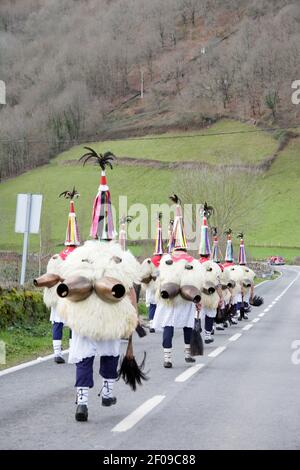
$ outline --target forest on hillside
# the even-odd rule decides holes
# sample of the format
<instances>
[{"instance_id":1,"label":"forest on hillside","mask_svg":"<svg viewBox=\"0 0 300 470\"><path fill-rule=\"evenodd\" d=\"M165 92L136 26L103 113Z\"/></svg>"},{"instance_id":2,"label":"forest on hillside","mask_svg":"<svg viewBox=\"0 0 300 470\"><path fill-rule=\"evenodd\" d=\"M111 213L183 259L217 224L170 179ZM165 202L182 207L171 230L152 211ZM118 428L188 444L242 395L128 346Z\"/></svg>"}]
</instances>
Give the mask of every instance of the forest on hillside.
<instances>
[{"instance_id":1,"label":"forest on hillside","mask_svg":"<svg viewBox=\"0 0 300 470\"><path fill-rule=\"evenodd\" d=\"M0 79L6 83L8 102L0 107L0 181L47 162L60 151L84 140L101 140L103 130L113 128L112 137L117 136L120 122L130 123L133 117L142 128L147 128L150 116L157 129L163 130L163 122L186 128L195 124L200 126L221 116L251 119L258 124L286 126L299 124L300 109L291 102L291 83L299 78L300 36L300 5L299 0L36 0L2 0L0 6ZM140 91L141 72L143 76L145 92L144 99L135 99ZM128 105L124 108L120 105L128 100Z\"/></svg>"}]
</instances>

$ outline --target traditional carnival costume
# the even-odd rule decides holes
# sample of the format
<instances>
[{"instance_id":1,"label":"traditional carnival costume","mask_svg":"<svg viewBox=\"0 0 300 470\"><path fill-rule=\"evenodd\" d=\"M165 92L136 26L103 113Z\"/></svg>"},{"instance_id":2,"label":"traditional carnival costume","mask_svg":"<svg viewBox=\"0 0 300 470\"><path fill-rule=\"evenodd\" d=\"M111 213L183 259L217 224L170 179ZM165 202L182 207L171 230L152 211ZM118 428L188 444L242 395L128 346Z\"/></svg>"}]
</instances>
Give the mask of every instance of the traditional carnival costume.
<instances>
[{"instance_id":1,"label":"traditional carnival costume","mask_svg":"<svg viewBox=\"0 0 300 470\"><path fill-rule=\"evenodd\" d=\"M220 279L221 269L215 261L211 260L211 251L207 219L213 211L213 208L205 202L203 209L199 251L200 258L199 259L202 268L204 279L204 286L201 293L201 314L202 324L204 324L204 340L207 345L215 340L211 337L214 333L214 323L217 313L217 309L220 302L220 295L217 293L220 286ZM215 256L217 255L216 250L216 243L215 246Z\"/></svg>"},{"instance_id":2,"label":"traditional carnival costume","mask_svg":"<svg viewBox=\"0 0 300 470\"><path fill-rule=\"evenodd\" d=\"M200 294L194 285L194 291L191 293L186 293L182 282L186 268L190 267L195 258L187 254L187 244L183 221L182 211L179 198L175 195L171 198L176 204L176 215L169 243L169 247L174 247L171 254L167 254L163 256L160 262L157 292L156 291L157 306L153 323L154 330L163 330L163 339L162 344L164 352L164 368L172 368L172 341L175 328L183 328L184 340L185 362L191 363L196 361L191 355L190 344L194 323L196 309L195 308L195 300L200 301Z\"/></svg>"},{"instance_id":3,"label":"traditional carnival costume","mask_svg":"<svg viewBox=\"0 0 300 470\"><path fill-rule=\"evenodd\" d=\"M45 287L44 294L44 303L51 309L50 320L52 323L52 333L54 356L54 361L58 364L66 363L62 355L62 340L64 323L60 317L57 308L58 297L56 291L58 283L61 279L60 274L63 262L65 261L69 254L73 252L80 244L80 238L74 204L74 199L79 197L79 194L73 186L73 190L67 190L61 193L59 197L64 196L65 198L70 200L69 209L69 213L65 240L64 244L66 248L60 253L53 256L49 261L47 267L47 274L39 278L34 281L35 285L41 287ZM47 276L54 276L53 280L57 276L56 282L53 285L50 280L51 287L47 281ZM71 338L72 334L70 329L70 336L69 343L71 346Z\"/></svg>"},{"instance_id":4,"label":"traditional carnival costume","mask_svg":"<svg viewBox=\"0 0 300 470\"><path fill-rule=\"evenodd\" d=\"M225 301L224 294L227 294L223 290L223 286L221 281L221 277L223 272L223 267L220 262L220 255L219 240L218 236L217 227L212 227L213 243L213 247L211 256L211 260L215 263L219 265L221 269L220 281L222 293L221 298L222 296L222 303L218 306L216 315L215 320L216 326L216 330L220 331L224 331L227 326L225 319Z\"/></svg>"},{"instance_id":5,"label":"traditional carnival costume","mask_svg":"<svg viewBox=\"0 0 300 470\"><path fill-rule=\"evenodd\" d=\"M227 309L228 309L228 322L235 325L238 323L238 319L236 303L236 293L237 289L235 281L230 274L230 267L234 266L234 257L232 239L232 230L229 228L225 233L227 236L226 248L225 255L225 259L223 264L224 270L224 279L230 279L228 286L228 288L231 294Z\"/></svg>"},{"instance_id":6,"label":"traditional carnival costume","mask_svg":"<svg viewBox=\"0 0 300 470\"><path fill-rule=\"evenodd\" d=\"M162 232L161 221L162 215L160 212L158 215L156 236L154 253L152 257L147 259L143 261L142 266L142 283L144 287L145 291L145 301L148 311L149 329L150 333L155 333L155 329L153 327L153 321L157 305L156 304L156 290L157 278L159 274L159 266L161 258L163 255L163 245Z\"/></svg>"},{"instance_id":7,"label":"traditional carnival costume","mask_svg":"<svg viewBox=\"0 0 300 470\"><path fill-rule=\"evenodd\" d=\"M137 383L146 378L142 371L143 362L139 368L134 358L132 347L132 334L138 323L134 282L138 283L140 265L129 251L123 251L121 245L114 240L115 234L112 215L110 195L105 173L106 165L112 166L113 155L109 152L99 156L93 149L87 148L89 152L82 157L85 163L92 158L100 165L102 172L98 193L94 202L90 236L94 239L87 242L68 257L64 265L62 276L64 280L56 289L60 298L58 305L59 313L72 329L73 337L68 362L76 364L77 407L75 417L77 421L86 421L88 417L88 392L94 386L93 373L94 356L100 356L100 374L103 380L103 385L100 393L103 406L112 406L117 401L113 391L115 381L120 375L135 391ZM121 338L129 338L127 350L118 374L118 366Z\"/></svg>"}]
</instances>

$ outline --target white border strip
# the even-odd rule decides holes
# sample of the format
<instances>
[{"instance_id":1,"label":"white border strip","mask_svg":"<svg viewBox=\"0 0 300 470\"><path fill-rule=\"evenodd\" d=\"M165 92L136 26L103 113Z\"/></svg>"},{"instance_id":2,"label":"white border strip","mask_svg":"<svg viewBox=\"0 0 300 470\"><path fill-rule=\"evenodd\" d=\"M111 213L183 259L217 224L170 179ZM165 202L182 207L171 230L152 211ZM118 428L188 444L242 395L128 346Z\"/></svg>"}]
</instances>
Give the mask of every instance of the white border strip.
<instances>
[{"instance_id":1,"label":"white border strip","mask_svg":"<svg viewBox=\"0 0 300 470\"><path fill-rule=\"evenodd\" d=\"M135 410L115 426L112 430L112 432L123 432L127 431L133 427L151 411L163 401L166 395L156 395L142 404Z\"/></svg>"},{"instance_id":2,"label":"white border strip","mask_svg":"<svg viewBox=\"0 0 300 470\"><path fill-rule=\"evenodd\" d=\"M221 346L217 348L210 353L209 352L208 357L216 357L222 353L222 352L226 350L226 346Z\"/></svg>"},{"instance_id":3,"label":"white border strip","mask_svg":"<svg viewBox=\"0 0 300 470\"><path fill-rule=\"evenodd\" d=\"M50 355L39 357L37 359L27 362L8 368L1 371L0 372L0 377L26 368L32 366L36 365L54 358L54 354L50 354ZM65 350L61 352L64 355L70 352L68 351L70 350Z\"/></svg>"},{"instance_id":4,"label":"white border strip","mask_svg":"<svg viewBox=\"0 0 300 470\"><path fill-rule=\"evenodd\" d=\"M238 333L234 335L229 338L228 341L235 341L241 337L242 335L242 333Z\"/></svg>"},{"instance_id":5,"label":"white border strip","mask_svg":"<svg viewBox=\"0 0 300 470\"><path fill-rule=\"evenodd\" d=\"M247 331L251 329L254 325L253 324L249 324L242 328L243 331Z\"/></svg>"},{"instance_id":6,"label":"white border strip","mask_svg":"<svg viewBox=\"0 0 300 470\"><path fill-rule=\"evenodd\" d=\"M183 382L187 380L191 377L197 372L205 366L205 364L198 364L189 368L185 371L179 375L175 378L175 382Z\"/></svg>"}]
</instances>

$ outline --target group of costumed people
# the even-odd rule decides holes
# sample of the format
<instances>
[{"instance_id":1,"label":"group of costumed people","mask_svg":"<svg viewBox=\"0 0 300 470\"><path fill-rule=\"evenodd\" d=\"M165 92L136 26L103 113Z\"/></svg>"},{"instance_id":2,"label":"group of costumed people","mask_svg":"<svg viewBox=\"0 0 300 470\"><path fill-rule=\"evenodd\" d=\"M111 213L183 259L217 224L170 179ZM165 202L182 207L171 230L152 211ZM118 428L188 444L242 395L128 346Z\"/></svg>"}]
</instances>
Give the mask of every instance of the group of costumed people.
<instances>
[{"instance_id":1,"label":"group of costumed people","mask_svg":"<svg viewBox=\"0 0 300 470\"><path fill-rule=\"evenodd\" d=\"M212 209L205 203L203 207L199 260L188 254L181 203L175 194L171 198L176 205L175 219L170 222L168 248L165 254L163 248L161 214L158 215L157 230L154 255L140 263L126 247L126 224L131 220L126 216L122 216L118 238L113 223L110 193L105 172L107 165L111 168L115 156L109 151L103 155L86 146L87 152L80 159L84 165L91 159L101 167L100 184L93 205L90 239L81 245L75 210L74 201L79 195L75 187L60 194L70 201L70 205L64 250L49 260L46 273L33 281L35 286L44 288L44 302L51 310L50 320L53 328L54 361L58 364L64 364L62 348L63 326L70 328L69 363L76 364L76 376L75 385L77 394L75 420L87 422L89 389L94 386L93 371L95 356L101 357L99 373L102 377L101 400L103 406L111 406L118 402L113 392L115 381L121 378L134 390L148 378L144 370L146 353L140 365L136 362L133 351L133 334L135 330L141 338L146 333L140 321L137 307L141 286L144 290L148 308L150 333L163 332L162 344L164 355L163 367L172 368L172 341L175 328L183 329L185 362L190 363L196 362L194 356L203 355L202 330L206 344L213 342L214 322L217 329L223 329L247 317L250 303L258 305L263 301L255 296L253 284L255 273L247 266L243 238L241 233L239 264L234 265L231 230L227 234L227 245L224 265L220 263L217 232L214 228L213 250L211 254L207 219ZM128 340L125 355L120 359L121 340Z\"/></svg>"},{"instance_id":2,"label":"group of costumed people","mask_svg":"<svg viewBox=\"0 0 300 470\"><path fill-rule=\"evenodd\" d=\"M146 303L148 309L150 333L163 330L164 368L172 368L172 340L174 333L174 329L183 329L185 362L190 363L195 362L194 356L203 354L203 345L200 333L204 331L204 342L208 344L214 341L213 337L215 330L223 330L243 319L247 320L250 309L250 304L257 306L262 305L263 299L254 295L254 271L247 266L243 234L239 233L240 243L238 264L234 263L231 228L226 231L227 238L225 258L222 264L221 260L218 236L216 227L212 227L213 239L213 247L211 251L209 236L209 229L207 220L214 209L205 202L203 206L199 252L199 259L195 258L188 253L181 203L179 197L175 194L169 198L176 204L176 215L174 221L170 221L168 248L167 253L163 252L162 244L161 215L159 215L155 248L153 257L146 259L142 264L143 275L142 282L146 287Z\"/></svg>"}]
</instances>

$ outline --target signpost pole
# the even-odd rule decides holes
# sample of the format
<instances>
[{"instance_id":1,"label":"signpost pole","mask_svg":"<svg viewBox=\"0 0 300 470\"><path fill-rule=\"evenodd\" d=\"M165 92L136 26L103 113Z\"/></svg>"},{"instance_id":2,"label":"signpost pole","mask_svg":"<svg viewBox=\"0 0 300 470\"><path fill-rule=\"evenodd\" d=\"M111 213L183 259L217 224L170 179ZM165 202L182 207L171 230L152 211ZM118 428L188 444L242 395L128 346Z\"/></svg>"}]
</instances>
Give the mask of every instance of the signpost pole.
<instances>
[{"instance_id":1,"label":"signpost pole","mask_svg":"<svg viewBox=\"0 0 300 470\"><path fill-rule=\"evenodd\" d=\"M23 243L22 265L21 272L20 281L20 285L23 286L25 282L26 265L27 261L28 251L29 233L30 229L31 209L32 199L32 194L28 194L27 197L27 201L26 220L25 229Z\"/></svg>"}]
</instances>

